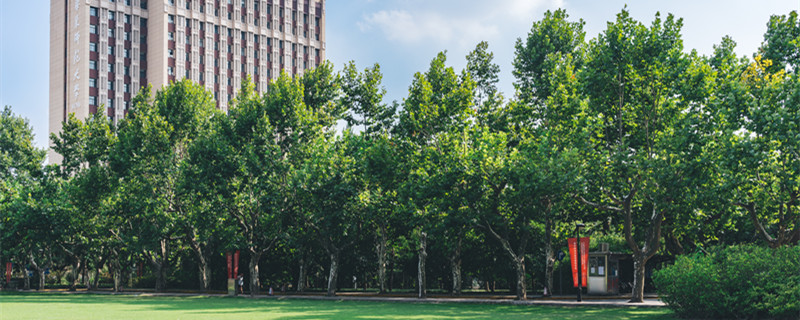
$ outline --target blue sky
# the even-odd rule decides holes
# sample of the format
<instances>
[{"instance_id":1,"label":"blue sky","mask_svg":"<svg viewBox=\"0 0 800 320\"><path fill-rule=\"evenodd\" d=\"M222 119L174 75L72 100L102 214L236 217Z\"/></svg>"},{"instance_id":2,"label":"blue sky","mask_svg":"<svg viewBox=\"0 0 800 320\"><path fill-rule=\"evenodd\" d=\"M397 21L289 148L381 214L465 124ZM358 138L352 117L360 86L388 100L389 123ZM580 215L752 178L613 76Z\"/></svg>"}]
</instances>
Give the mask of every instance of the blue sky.
<instances>
[{"instance_id":1,"label":"blue sky","mask_svg":"<svg viewBox=\"0 0 800 320\"><path fill-rule=\"evenodd\" d=\"M587 39L595 38L626 4L633 17L647 24L651 22L656 12L671 13L684 19L683 36L686 50L696 49L700 54L709 54L723 36L730 35L738 44L737 54L751 56L760 44L770 15L787 13L800 8L799 0L732 0L722 1L690 0L652 1L582 0L327 0L326 4L327 24L327 57L339 70L347 61L354 60L360 69L379 62L384 76L384 84L387 90L387 101L402 100L415 72L424 71L432 58L440 51L448 51L448 63L461 70L465 64L465 56L479 41L487 40L502 70L500 88L508 97L514 94L511 67L516 39L527 35L533 21L539 20L547 9L565 8L572 19L584 19ZM48 123L49 0L0 0L0 106L10 105L14 113L28 118L35 131L37 146L47 147Z\"/></svg>"}]
</instances>

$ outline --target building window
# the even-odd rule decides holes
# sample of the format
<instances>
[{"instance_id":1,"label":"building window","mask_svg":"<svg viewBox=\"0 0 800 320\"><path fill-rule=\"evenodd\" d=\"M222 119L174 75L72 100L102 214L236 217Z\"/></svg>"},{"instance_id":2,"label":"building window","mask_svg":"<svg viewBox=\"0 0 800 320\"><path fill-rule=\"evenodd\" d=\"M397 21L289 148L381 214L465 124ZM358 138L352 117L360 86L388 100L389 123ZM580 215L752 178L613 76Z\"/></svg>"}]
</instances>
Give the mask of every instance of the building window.
<instances>
[{"instance_id":1,"label":"building window","mask_svg":"<svg viewBox=\"0 0 800 320\"><path fill-rule=\"evenodd\" d=\"M124 40L126 41L130 41L130 32L124 32Z\"/></svg>"},{"instance_id":2,"label":"building window","mask_svg":"<svg viewBox=\"0 0 800 320\"><path fill-rule=\"evenodd\" d=\"M95 17L99 16L98 15L98 8L94 7L91 7L90 10L90 16Z\"/></svg>"},{"instance_id":3,"label":"building window","mask_svg":"<svg viewBox=\"0 0 800 320\"><path fill-rule=\"evenodd\" d=\"M174 50L172 49L168 49L168 54L169 58L174 58Z\"/></svg>"},{"instance_id":4,"label":"building window","mask_svg":"<svg viewBox=\"0 0 800 320\"><path fill-rule=\"evenodd\" d=\"M172 76L174 75L174 71L173 67L168 67L168 75Z\"/></svg>"},{"instance_id":5,"label":"building window","mask_svg":"<svg viewBox=\"0 0 800 320\"><path fill-rule=\"evenodd\" d=\"M114 38L115 36L115 29L112 27L110 27L109 30L109 36L110 38Z\"/></svg>"},{"instance_id":6,"label":"building window","mask_svg":"<svg viewBox=\"0 0 800 320\"><path fill-rule=\"evenodd\" d=\"M174 0L170 0L168 1L169 5L174 5L175 4Z\"/></svg>"},{"instance_id":7,"label":"building window","mask_svg":"<svg viewBox=\"0 0 800 320\"><path fill-rule=\"evenodd\" d=\"M97 26L95 25L90 25L90 33L93 34L97 34Z\"/></svg>"},{"instance_id":8,"label":"building window","mask_svg":"<svg viewBox=\"0 0 800 320\"><path fill-rule=\"evenodd\" d=\"M93 52L97 52L97 44L93 42L90 42L89 47L90 45L90 51Z\"/></svg>"},{"instance_id":9,"label":"building window","mask_svg":"<svg viewBox=\"0 0 800 320\"><path fill-rule=\"evenodd\" d=\"M97 87L97 83L95 82L97 82L95 78L90 78L89 81L89 87L91 88L95 88Z\"/></svg>"},{"instance_id":10,"label":"building window","mask_svg":"<svg viewBox=\"0 0 800 320\"><path fill-rule=\"evenodd\" d=\"M169 16L168 14L168 23L173 24L175 23L175 16L170 14Z\"/></svg>"},{"instance_id":11,"label":"building window","mask_svg":"<svg viewBox=\"0 0 800 320\"><path fill-rule=\"evenodd\" d=\"M174 41L174 33L172 32L168 32L168 40L173 41Z\"/></svg>"},{"instance_id":12,"label":"building window","mask_svg":"<svg viewBox=\"0 0 800 320\"><path fill-rule=\"evenodd\" d=\"M110 55L114 55L114 47L110 45L108 47L108 54Z\"/></svg>"},{"instance_id":13,"label":"building window","mask_svg":"<svg viewBox=\"0 0 800 320\"><path fill-rule=\"evenodd\" d=\"M124 49L124 58L130 58L130 53L129 49Z\"/></svg>"},{"instance_id":14,"label":"building window","mask_svg":"<svg viewBox=\"0 0 800 320\"><path fill-rule=\"evenodd\" d=\"M90 70L97 70L97 62L93 60L90 60L89 62L89 66Z\"/></svg>"},{"instance_id":15,"label":"building window","mask_svg":"<svg viewBox=\"0 0 800 320\"><path fill-rule=\"evenodd\" d=\"M130 6L131 4L131 0L125 0L125 5Z\"/></svg>"},{"instance_id":16,"label":"building window","mask_svg":"<svg viewBox=\"0 0 800 320\"><path fill-rule=\"evenodd\" d=\"M108 90L112 90L113 92L114 88L114 82L109 80L107 83L108 86Z\"/></svg>"},{"instance_id":17,"label":"building window","mask_svg":"<svg viewBox=\"0 0 800 320\"><path fill-rule=\"evenodd\" d=\"M108 13L108 17L109 21L114 20L115 20L115 12L113 11L109 11Z\"/></svg>"},{"instance_id":18,"label":"building window","mask_svg":"<svg viewBox=\"0 0 800 320\"><path fill-rule=\"evenodd\" d=\"M129 76L130 72L129 71L129 66L125 66L124 69L124 74L125 76Z\"/></svg>"},{"instance_id":19,"label":"building window","mask_svg":"<svg viewBox=\"0 0 800 320\"><path fill-rule=\"evenodd\" d=\"M126 24L130 24L131 22L131 15L129 14L125 14L125 22ZM131 0L127 0L129 1Z\"/></svg>"},{"instance_id":20,"label":"building window","mask_svg":"<svg viewBox=\"0 0 800 320\"><path fill-rule=\"evenodd\" d=\"M130 92L129 89L129 84L125 83L127 84L124 84L124 93L128 93Z\"/></svg>"},{"instance_id":21,"label":"building window","mask_svg":"<svg viewBox=\"0 0 800 320\"><path fill-rule=\"evenodd\" d=\"M96 106L97 104L96 99L97 101L97 97L95 96L89 96L89 105Z\"/></svg>"},{"instance_id":22,"label":"building window","mask_svg":"<svg viewBox=\"0 0 800 320\"><path fill-rule=\"evenodd\" d=\"M114 73L114 65L113 63L109 63L108 66L109 71L110 73Z\"/></svg>"}]
</instances>

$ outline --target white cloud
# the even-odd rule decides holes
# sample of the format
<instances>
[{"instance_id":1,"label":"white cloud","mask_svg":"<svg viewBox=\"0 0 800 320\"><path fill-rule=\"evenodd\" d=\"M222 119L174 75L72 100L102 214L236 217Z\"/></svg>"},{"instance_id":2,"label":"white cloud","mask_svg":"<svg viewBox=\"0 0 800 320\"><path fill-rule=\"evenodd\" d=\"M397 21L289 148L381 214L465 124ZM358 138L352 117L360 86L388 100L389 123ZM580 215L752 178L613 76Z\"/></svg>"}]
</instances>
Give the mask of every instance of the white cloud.
<instances>
[{"instance_id":1,"label":"white cloud","mask_svg":"<svg viewBox=\"0 0 800 320\"><path fill-rule=\"evenodd\" d=\"M397 41L407 44L418 44L423 42L432 41L444 43L454 43L460 45L473 42L477 39L491 37L497 34L498 28L492 25L487 25L479 21L466 18L448 17L435 12L420 12L414 13L404 10L382 10L366 16L358 25L362 32L367 32L376 29L383 33L388 40Z\"/></svg>"},{"instance_id":2,"label":"white cloud","mask_svg":"<svg viewBox=\"0 0 800 320\"><path fill-rule=\"evenodd\" d=\"M510 27L516 28L519 23L528 24L536 18L544 8L554 8L562 4L562 0L506 0L486 1L478 0L470 1L447 0L430 3L429 1L405 1L395 2L395 9L386 9L366 14L357 24L361 31L366 33L378 31L389 40L408 45L417 45L432 42L441 45L452 45L460 47L472 46L482 40L491 40L499 36Z\"/></svg>"}]
</instances>

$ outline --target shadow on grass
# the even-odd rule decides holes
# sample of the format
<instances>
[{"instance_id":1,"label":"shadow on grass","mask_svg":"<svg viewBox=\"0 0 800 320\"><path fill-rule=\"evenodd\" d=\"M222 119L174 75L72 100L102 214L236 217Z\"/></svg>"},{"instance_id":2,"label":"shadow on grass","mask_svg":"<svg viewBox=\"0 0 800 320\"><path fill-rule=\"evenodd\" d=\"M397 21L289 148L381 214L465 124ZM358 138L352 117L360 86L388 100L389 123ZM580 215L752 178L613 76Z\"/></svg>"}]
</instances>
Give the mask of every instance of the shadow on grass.
<instances>
[{"instance_id":1,"label":"shadow on grass","mask_svg":"<svg viewBox=\"0 0 800 320\"><path fill-rule=\"evenodd\" d=\"M430 304L424 303L382 302L335 300L300 300L256 299L225 297L164 297L117 295L25 293L0 294L5 319L32 319L56 315L62 319L146 319L150 320L186 318L197 319L385 319L595 319L674 319L672 312L662 308L624 308L568 307L453 303ZM90 314L61 314L62 310L90 310L102 316L94 317Z\"/></svg>"}]
</instances>

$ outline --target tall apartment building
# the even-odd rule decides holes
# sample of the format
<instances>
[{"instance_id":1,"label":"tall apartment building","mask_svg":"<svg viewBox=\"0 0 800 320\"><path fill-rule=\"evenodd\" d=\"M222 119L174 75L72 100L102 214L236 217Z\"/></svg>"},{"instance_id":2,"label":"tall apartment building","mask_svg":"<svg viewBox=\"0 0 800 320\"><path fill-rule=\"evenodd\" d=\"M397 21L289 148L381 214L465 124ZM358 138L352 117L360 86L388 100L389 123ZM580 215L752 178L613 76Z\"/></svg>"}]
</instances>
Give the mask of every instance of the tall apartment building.
<instances>
[{"instance_id":1,"label":"tall apartment building","mask_svg":"<svg viewBox=\"0 0 800 320\"><path fill-rule=\"evenodd\" d=\"M116 121L125 116L131 100L141 87L152 84L155 91L175 80L190 79L213 92L220 109L226 110L246 75L250 75L258 91L264 92L271 80L276 78L282 70L291 75L299 75L323 62L325 54L325 0L51 0L50 19L50 133L57 133L70 112L83 119L99 111ZM59 161L60 157L51 150L49 157L51 163Z\"/></svg>"}]
</instances>

